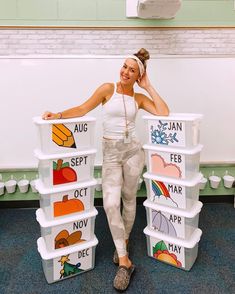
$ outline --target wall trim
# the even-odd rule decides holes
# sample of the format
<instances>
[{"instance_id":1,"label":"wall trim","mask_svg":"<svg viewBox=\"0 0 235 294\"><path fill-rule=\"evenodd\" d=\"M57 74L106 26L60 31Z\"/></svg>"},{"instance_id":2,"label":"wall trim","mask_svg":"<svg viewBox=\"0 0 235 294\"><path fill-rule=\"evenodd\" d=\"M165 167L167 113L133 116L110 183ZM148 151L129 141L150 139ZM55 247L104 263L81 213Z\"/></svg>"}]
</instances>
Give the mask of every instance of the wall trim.
<instances>
[{"instance_id":1,"label":"wall trim","mask_svg":"<svg viewBox=\"0 0 235 294\"><path fill-rule=\"evenodd\" d=\"M82 55L82 54L77 55L59 54L38 54L36 55L2 55L1 54L0 59L122 59L126 58L126 55L106 55L86 54ZM176 54L161 54L157 55L152 55L151 59L184 59L191 58L189 59L198 58L202 59L215 58L235 58L235 54L208 54L202 55L194 54L190 55ZM207 164L216 164L221 162L204 162Z\"/></svg>"},{"instance_id":2,"label":"wall trim","mask_svg":"<svg viewBox=\"0 0 235 294\"><path fill-rule=\"evenodd\" d=\"M18 172L33 171L37 172L38 169L37 166L25 166L11 167L3 166L1 167L0 168L0 173L9 172L14 172L14 171ZM223 167L235 167L235 162L200 162L200 168L206 168ZM102 168L102 164L95 165L95 170L98 170Z\"/></svg>"},{"instance_id":3,"label":"wall trim","mask_svg":"<svg viewBox=\"0 0 235 294\"><path fill-rule=\"evenodd\" d=\"M92 27L86 26L31 26L15 25L9 26L0 25L0 29L4 29L8 30L15 29L20 29L24 30L24 29L45 30L43 29L52 30L56 29L61 30L113 30L151 30L155 29L159 30L183 30L187 29L191 30L212 29L210 30L225 29L235 29L235 25L227 26L174 26L145 26L135 26L137 27L131 26L90 26Z\"/></svg>"}]
</instances>

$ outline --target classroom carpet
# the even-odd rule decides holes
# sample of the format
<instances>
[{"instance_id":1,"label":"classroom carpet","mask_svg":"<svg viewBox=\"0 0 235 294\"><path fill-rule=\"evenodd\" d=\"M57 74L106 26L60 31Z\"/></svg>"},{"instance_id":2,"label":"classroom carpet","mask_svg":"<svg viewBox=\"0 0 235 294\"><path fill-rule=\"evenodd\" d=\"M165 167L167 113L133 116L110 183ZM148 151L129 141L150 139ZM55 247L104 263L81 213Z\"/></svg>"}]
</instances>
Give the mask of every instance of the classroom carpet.
<instances>
[{"instance_id":1,"label":"classroom carpet","mask_svg":"<svg viewBox=\"0 0 235 294\"><path fill-rule=\"evenodd\" d=\"M199 226L203 232L199 245L198 256L194 265L190 271L185 271L160 262L147 256L146 238L142 231L146 225L146 214L145 209L142 205L138 205L136 219L130 240L131 248L130 256L136 266L136 270L129 287L125 293L162 293L166 294L171 293L177 294L192 293L211 293L216 294L227 293L235 293L235 211L232 203L218 203L214 204L205 204L200 214ZM43 273L40 256L37 250L36 240L40 235L40 228L35 217L35 209L0 209L0 294L39 294L108 293L118 293L113 287L113 280L117 268L112 262L114 248L103 207L97 207L98 212L95 225L95 233L99 241L96 250L95 268L76 276L51 284L47 283Z\"/></svg>"}]
</instances>

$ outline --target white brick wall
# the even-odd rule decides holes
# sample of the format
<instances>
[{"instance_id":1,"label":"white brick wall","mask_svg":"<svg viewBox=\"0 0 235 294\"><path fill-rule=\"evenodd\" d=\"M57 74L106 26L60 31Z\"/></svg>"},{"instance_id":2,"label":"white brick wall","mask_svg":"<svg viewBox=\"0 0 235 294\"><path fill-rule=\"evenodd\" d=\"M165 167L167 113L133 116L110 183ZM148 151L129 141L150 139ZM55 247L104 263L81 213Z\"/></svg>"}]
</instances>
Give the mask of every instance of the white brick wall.
<instances>
[{"instance_id":1,"label":"white brick wall","mask_svg":"<svg viewBox=\"0 0 235 294\"><path fill-rule=\"evenodd\" d=\"M94 54L101 55L106 54L110 55L127 54L132 53L142 47L147 48L150 52L151 56L155 56L160 54L193 55L202 55L235 54L235 29L224 29L219 29L126 29L115 29L111 30L99 29L94 30L86 29L75 29L77 30L67 29L63 30L57 29L41 29L37 30L31 29L0 29L0 55L19 55L50 54L54 55L61 54Z\"/></svg>"}]
</instances>

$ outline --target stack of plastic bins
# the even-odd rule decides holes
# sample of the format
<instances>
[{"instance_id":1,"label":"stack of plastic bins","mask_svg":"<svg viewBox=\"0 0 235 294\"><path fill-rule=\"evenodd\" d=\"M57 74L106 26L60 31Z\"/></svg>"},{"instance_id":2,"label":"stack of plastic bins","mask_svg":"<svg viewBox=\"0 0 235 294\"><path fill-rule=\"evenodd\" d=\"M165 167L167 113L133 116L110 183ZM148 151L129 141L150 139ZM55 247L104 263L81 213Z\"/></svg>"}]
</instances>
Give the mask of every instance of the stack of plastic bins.
<instances>
[{"instance_id":1,"label":"stack of plastic bins","mask_svg":"<svg viewBox=\"0 0 235 294\"><path fill-rule=\"evenodd\" d=\"M39 149L35 150L35 155L39 161L38 169L39 173L39 179L35 185L40 195L40 207L36 212L36 217L41 229L41 237L37 240L38 250L42 259L42 263L45 276L48 283L52 283L84 272L94 268L95 258L95 249L98 241L94 233L94 228L97 211L94 206L94 192L96 181L93 177L94 171L94 160L96 152L94 148L94 131L95 119L90 117L85 117L73 119L59 120L45 120L38 117L33 118L38 130L39 144Z\"/></svg>"},{"instance_id":2,"label":"stack of plastic bins","mask_svg":"<svg viewBox=\"0 0 235 294\"><path fill-rule=\"evenodd\" d=\"M199 183L202 176L199 172L200 153L203 147L199 143L199 128L202 115L198 114L172 114L168 117L150 116L143 116L147 122L148 144L143 146L146 153L147 171L144 175L147 191L147 199L144 203L147 215L147 226L144 230L147 240L148 255L158 260L185 270L190 270L196 259L198 251L198 245L202 232L198 227L199 215L203 204L198 200L199 196Z\"/></svg>"}]
</instances>

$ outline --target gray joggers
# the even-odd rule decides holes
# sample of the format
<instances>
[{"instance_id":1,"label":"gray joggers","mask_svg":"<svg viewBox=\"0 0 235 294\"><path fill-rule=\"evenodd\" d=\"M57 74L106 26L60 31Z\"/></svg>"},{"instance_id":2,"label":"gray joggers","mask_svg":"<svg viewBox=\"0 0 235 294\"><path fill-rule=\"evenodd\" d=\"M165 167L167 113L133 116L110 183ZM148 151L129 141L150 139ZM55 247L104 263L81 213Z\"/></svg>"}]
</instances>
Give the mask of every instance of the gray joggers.
<instances>
[{"instance_id":1,"label":"gray joggers","mask_svg":"<svg viewBox=\"0 0 235 294\"><path fill-rule=\"evenodd\" d=\"M136 211L136 195L139 179L143 169L145 159L144 152L138 139L134 138L130 143L124 143L123 140L115 140L103 139L103 155L102 178L103 202L113 240L119 257L125 256L127 254L126 249L126 244L125 240L128 239L134 223ZM120 210L121 196L122 196L123 207L122 214Z\"/></svg>"}]
</instances>

